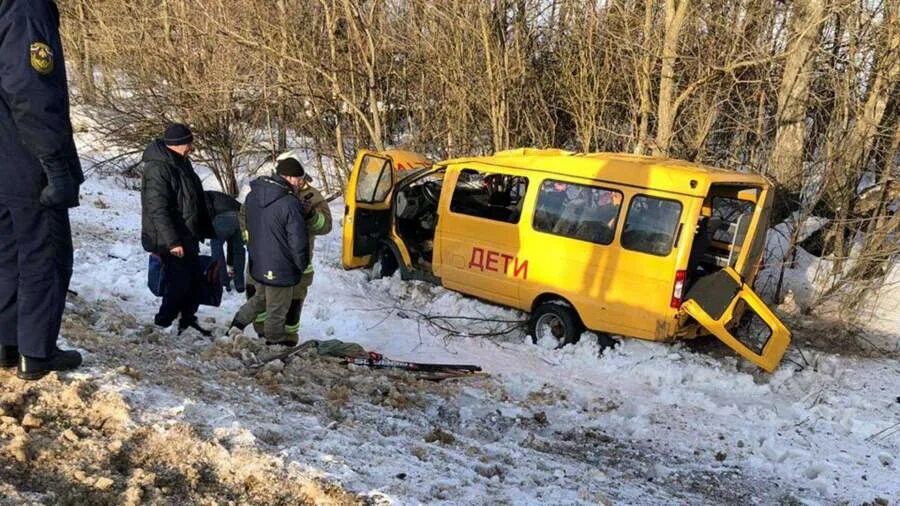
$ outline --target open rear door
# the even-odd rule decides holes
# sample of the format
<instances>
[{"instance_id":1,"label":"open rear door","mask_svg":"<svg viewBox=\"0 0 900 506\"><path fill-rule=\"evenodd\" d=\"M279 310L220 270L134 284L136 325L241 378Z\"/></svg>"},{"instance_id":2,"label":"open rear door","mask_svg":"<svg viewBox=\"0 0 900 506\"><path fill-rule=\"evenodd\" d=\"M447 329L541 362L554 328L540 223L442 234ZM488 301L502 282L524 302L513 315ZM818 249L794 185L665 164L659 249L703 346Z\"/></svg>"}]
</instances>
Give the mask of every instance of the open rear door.
<instances>
[{"instance_id":1,"label":"open rear door","mask_svg":"<svg viewBox=\"0 0 900 506\"><path fill-rule=\"evenodd\" d=\"M765 250L766 237L768 232L771 212L774 198L774 191L768 186L760 189L760 193L754 213L745 238L740 256L734 266L736 272L740 274L743 280L754 280Z\"/></svg>"},{"instance_id":2,"label":"open rear door","mask_svg":"<svg viewBox=\"0 0 900 506\"><path fill-rule=\"evenodd\" d=\"M790 342L790 332L752 289L732 268L728 267L722 270L699 279L686 296L682 308L703 327L743 357L767 371L772 372L777 368Z\"/></svg>"},{"instance_id":3,"label":"open rear door","mask_svg":"<svg viewBox=\"0 0 900 506\"><path fill-rule=\"evenodd\" d=\"M349 269L368 266L382 239L387 238L390 232L390 195L395 182L392 158L385 155L363 150L358 155L353 167L345 194L345 213L343 229L343 242L342 263L345 269Z\"/></svg>"}]
</instances>

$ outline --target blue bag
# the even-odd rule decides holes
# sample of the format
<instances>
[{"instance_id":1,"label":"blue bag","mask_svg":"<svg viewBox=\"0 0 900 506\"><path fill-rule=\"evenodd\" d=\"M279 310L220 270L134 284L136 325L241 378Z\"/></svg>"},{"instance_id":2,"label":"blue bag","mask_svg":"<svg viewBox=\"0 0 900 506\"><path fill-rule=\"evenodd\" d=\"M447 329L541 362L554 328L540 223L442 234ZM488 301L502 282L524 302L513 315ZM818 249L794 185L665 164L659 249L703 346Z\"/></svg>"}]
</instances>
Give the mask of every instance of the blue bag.
<instances>
[{"instance_id":1,"label":"blue bag","mask_svg":"<svg viewBox=\"0 0 900 506\"><path fill-rule=\"evenodd\" d=\"M199 303L206 306L219 307L223 296L223 288L220 278L220 269L223 268L222 264L208 255L200 255L197 261L197 268L200 272L202 280L199 289ZM167 289L166 271L161 257L156 254L151 254L149 259L148 272L148 287L153 294L158 297L164 297Z\"/></svg>"},{"instance_id":2,"label":"blue bag","mask_svg":"<svg viewBox=\"0 0 900 506\"><path fill-rule=\"evenodd\" d=\"M158 297L163 297L165 294L166 283L164 266L161 257L156 254L151 254L149 258L148 273L148 287L153 294Z\"/></svg>"}]
</instances>

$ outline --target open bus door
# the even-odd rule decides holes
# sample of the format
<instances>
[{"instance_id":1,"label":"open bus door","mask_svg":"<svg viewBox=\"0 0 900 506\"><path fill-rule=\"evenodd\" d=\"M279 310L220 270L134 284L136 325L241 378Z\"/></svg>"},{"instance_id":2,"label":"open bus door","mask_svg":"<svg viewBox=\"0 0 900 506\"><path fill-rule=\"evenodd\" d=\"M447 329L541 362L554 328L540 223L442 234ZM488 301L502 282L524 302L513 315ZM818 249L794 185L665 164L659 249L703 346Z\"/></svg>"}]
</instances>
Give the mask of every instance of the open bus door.
<instances>
[{"instance_id":1,"label":"open bus door","mask_svg":"<svg viewBox=\"0 0 900 506\"><path fill-rule=\"evenodd\" d=\"M394 182L393 159L383 154L364 150L359 152L349 179L345 194L345 215L343 227L343 242L342 263L345 269L357 268L367 266L379 245L379 241L388 236L391 224L390 197Z\"/></svg>"},{"instance_id":2,"label":"open bus door","mask_svg":"<svg viewBox=\"0 0 900 506\"><path fill-rule=\"evenodd\" d=\"M361 150L357 156L345 192L345 216L343 230L342 264L347 269L364 267L370 264L372 255L376 253L381 243L390 236L392 220L392 204L393 190L398 183L418 171L432 166L432 162L426 157L420 154L408 151L394 149L380 152Z\"/></svg>"},{"instance_id":3,"label":"open bus door","mask_svg":"<svg viewBox=\"0 0 900 506\"><path fill-rule=\"evenodd\" d=\"M790 342L791 333L748 284L745 284L734 270L729 267L698 280L688 293L682 308L703 327L743 357L767 371L772 372L777 368Z\"/></svg>"},{"instance_id":4,"label":"open bus door","mask_svg":"<svg viewBox=\"0 0 900 506\"><path fill-rule=\"evenodd\" d=\"M790 343L791 333L746 281L755 279L765 248L765 240L768 230L773 191L768 187L759 189L758 203L752 217L740 255L736 262L713 274L700 278L687 293L682 308L703 327L740 355L768 372L773 372L777 367Z\"/></svg>"}]
</instances>

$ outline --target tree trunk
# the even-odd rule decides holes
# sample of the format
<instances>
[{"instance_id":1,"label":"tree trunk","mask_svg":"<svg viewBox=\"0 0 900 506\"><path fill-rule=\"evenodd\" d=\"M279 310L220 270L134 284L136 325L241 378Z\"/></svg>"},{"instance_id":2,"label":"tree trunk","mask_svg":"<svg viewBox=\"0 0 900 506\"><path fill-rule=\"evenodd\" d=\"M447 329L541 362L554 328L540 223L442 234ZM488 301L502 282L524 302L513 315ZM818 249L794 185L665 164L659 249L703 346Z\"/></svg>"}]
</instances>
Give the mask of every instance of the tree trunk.
<instances>
[{"instance_id":1,"label":"tree trunk","mask_svg":"<svg viewBox=\"0 0 900 506\"><path fill-rule=\"evenodd\" d=\"M819 40L821 28L823 22L824 0L796 0L790 32L793 41L788 47L786 60L778 92L777 128L774 148L770 157L768 171L787 190L797 194L802 190L803 176L804 146L806 127L807 102L814 59L814 52Z\"/></svg>"},{"instance_id":2,"label":"tree trunk","mask_svg":"<svg viewBox=\"0 0 900 506\"><path fill-rule=\"evenodd\" d=\"M861 250L865 253L854 266L850 275L851 279L867 278L878 272L886 263L890 266L890 259L900 252L900 245L894 239L896 231L900 225L900 215L891 215L888 211L888 207L898 196L892 191L891 178L891 173L895 168L894 164L900 148L900 123L895 118L894 132L890 143L883 148L882 158L884 162L878 181L881 189L877 204L869 219L865 232L865 242Z\"/></svg>"},{"instance_id":3,"label":"tree trunk","mask_svg":"<svg viewBox=\"0 0 900 506\"><path fill-rule=\"evenodd\" d=\"M886 151L884 159L884 164L879 181L882 191L881 195L879 199L880 202L875 214L876 219L872 220L870 232L874 234L875 230L881 229L889 218L887 211L888 207L894 198L891 191L891 182L892 170L895 170L894 161L900 153L900 120L896 120L893 137L890 146Z\"/></svg>"},{"instance_id":4,"label":"tree trunk","mask_svg":"<svg viewBox=\"0 0 900 506\"><path fill-rule=\"evenodd\" d=\"M163 34L166 46L170 48L172 44L172 31L170 19L169 8L169 0L162 0L160 9L162 14Z\"/></svg>"},{"instance_id":5,"label":"tree trunk","mask_svg":"<svg viewBox=\"0 0 900 506\"><path fill-rule=\"evenodd\" d=\"M765 155L764 156L763 144L765 137L767 95L764 87L760 86L757 96L757 101L755 127L753 133L753 140L749 158L751 167L757 171L764 172L763 168Z\"/></svg>"},{"instance_id":6,"label":"tree trunk","mask_svg":"<svg viewBox=\"0 0 900 506\"><path fill-rule=\"evenodd\" d=\"M675 65L678 54L678 47L681 31L683 27L690 0L666 0L665 9L665 29L663 42L662 61L657 119L657 134L654 155L668 157L670 152L675 119L677 113L674 102L676 86L675 71Z\"/></svg>"},{"instance_id":7,"label":"tree trunk","mask_svg":"<svg viewBox=\"0 0 900 506\"><path fill-rule=\"evenodd\" d=\"M384 151L384 131L381 110L381 98L378 92L377 71L377 53L375 43L375 36L371 30L376 18L376 12L379 6L380 2L376 0L370 5L367 17L364 19L360 10L364 7L359 5L352 6L350 0L343 0L344 11L350 25L352 34L355 39L357 52L365 71L366 99L368 103L369 117L365 122L365 127L375 149L379 151Z\"/></svg>"},{"instance_id":8,"label":"tree trunk","mask_svg":"<svg viewBox=\"0 0 900 506\"><path fill-rule=\"evenodd\" d=\"M82 97L85 103L91 104L95 102L96 96L96 87L94 76L93 50L89 30L89 23L87 15L87 11L86 0L78 0L76 6L78 19L79 37L81 44L81 62L80 71L81 77L80 81Z\"/></svg>"},{"instance_id":9,"label":"tree trunk","mask_svg":"<svg viewBox=\"0 0 900 506\"><path fill-rule=\"evenodd\" d=\"M890 17L885 22L887 31L884 37L885 43L880 46L876 56L875 72L870 84L867 97L861 111L856 111L854 124L836 152L828 180L830 194L842 216L848 216L857 197L856 189L861 175L866 170L867 162L880 127L885 131L890 131L890 126L882 125L891 92L897 88L896 82L900 76L900 65L895 52L900 42L900 34L893 28L892 15L888 13ZM836 236L835 251L835 275L843 272L845 259L850 246L846 245L842 236Z\"/></svg>"},{"instance_id":10,"label":"tree trunk","mask_svg":"<svg viewBox=\"0 0 900 506\"><path fill-rule=\"evenodd\" d=\"M337 23L335 16L336 7L333 2L331 8L322 0L321 3L326 21L327 35L331 72L331 96L334 119L333 132L335 147L335 160L341 173L345 176L342 180L346 181L350 171L345 152L344 137L342 126L343 120L343 114L339 105L341 101L341 95L338 77L337 66L338 59L337 54L337 44L336 37Z\"/></svg>"},{"instance_id":11,"label":"tree trunk","mask_svg":"<svg viewBox=\"0 0 900 506\"><path fill-rule=\"evenodd\" d=\"M503 81L502 68L505 62L501 60L506 52L501 48L496 51L501 54L495 54L495 45L494 28L505 29L505 27L494 27L490 20L500 15L497 11L505 9L505 5L495 5L493 10L482 11L480 17L480 31L488 87L489 115L492 131L492 147L495 152L506 149L506 117L507 105L505 93L505 85Z\"/></svg>"},{"instance_id":12,"label":"tree trunk","mask_svg":"<svg viewBox=\"0 0 900 506\"><path fill-rule=\"evenodd\" d=\"M637 77L640 100L640 117L637 137L633 151L634 154L643 155L647 152L649 121L651 110L651 74L656 56L655 51L651 49L650 41L654 33L653 28L655 0L644 0L644 17L642 33L643 48L644 52L639 73Z\"/></svg>"},{"instance_id":13,"label":"tree trunk","mask_svg":"<svg viewBox=\"0 0 900 506\"><path fill-rule=\"evenodd\" d=\"M276 126L276 144L275 148L277 152L282 153L287 150L287 126L286 128L287 117L285 99L285 90L286 58L278 58L276 69L276 116L275 120ZM278 0L277 5L279 20L281 49L282 55L288 54L289 48L288 18L286 4L285 0Z\"/></svg>"}]
</instances>

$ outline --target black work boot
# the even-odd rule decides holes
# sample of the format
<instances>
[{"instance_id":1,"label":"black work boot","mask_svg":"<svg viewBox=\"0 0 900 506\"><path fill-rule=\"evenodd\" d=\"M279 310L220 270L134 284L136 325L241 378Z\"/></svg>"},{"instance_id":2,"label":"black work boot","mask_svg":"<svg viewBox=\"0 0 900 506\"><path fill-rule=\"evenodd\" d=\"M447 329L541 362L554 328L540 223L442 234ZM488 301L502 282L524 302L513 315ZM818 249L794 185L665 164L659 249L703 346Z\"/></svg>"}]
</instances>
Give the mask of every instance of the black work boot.
<instances>
[{"instance_id":1,"label":"black work boot","mask_svg":"<svg viewBox=\"0 0 900 506\"><path fill-rule=\"evenodd\" d=\"M200 326L198 322L195 320L188 323L183 322L179 322L179 326L178 335L180 335L186 330L190 328L196 330L205 337L212 337L212 332Z\"/></svg>"},{"instance_id":2,"label":"black work boot","mask_svg":"<svg viewBox=\"0 0 900 506\"><path fill-rule=\"evenodd\" d=\"M19 354L17 346L10 346L2 345L0 348L0 367L6 368L15 367L19 361Z\"/></svg>"},{"instance_id":3,"label":"black work boot","mask_svg":"<svg viewBox=\"0 0 900 506\"><path fill-rule=\"evenodd\" d=\"M46 359L32 358L21 355L18 366L17 377L24 380L38 380L47 374L52 371L64 371L78 368L82 363L82 357L80 353L74 350L61 350L57 347L52 356Z\"/></svg>"}]
</instances>

